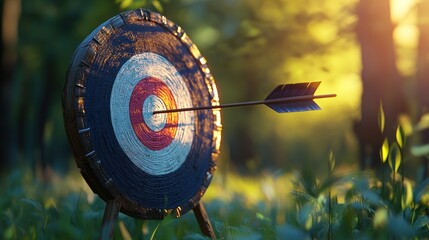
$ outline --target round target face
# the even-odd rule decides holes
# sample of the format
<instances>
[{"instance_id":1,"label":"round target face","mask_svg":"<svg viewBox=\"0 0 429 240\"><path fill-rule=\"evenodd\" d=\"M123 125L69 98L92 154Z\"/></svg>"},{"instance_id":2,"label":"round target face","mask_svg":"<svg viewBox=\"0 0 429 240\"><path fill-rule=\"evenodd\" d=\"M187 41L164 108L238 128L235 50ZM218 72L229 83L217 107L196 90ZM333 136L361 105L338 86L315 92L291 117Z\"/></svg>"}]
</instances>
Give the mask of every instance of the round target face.
<instances>
[{"instance_id":1,"label":"round target face","mask_svg":"<svg viewBox=\"0 0 429 240\"><path fill-rule=\"evenodd\" d=\"M204 59L198 50L181 28L157 13L140 9L120 14L102 24L89 35L77 49L70 65L63 95L63 108L66 131L73 150L78 167L93 191L105 200L116 199L121 203L121 211L131 216L149 219L159 219L167 215L178 217L195 207L209 185L216 166L215 161L219 151L221 126L219 110L208 110L153 114L159 110L218 105L219 101L216 86Z\"/></svg>"},{"instance_id":2,"label":"round target face","mask_svg":"<svg viewBox=\"0 0 429 240\"><path fill-rule=\"evenodd\" d=\"M195 132L194 125L194 113L190 111L175 113L153 115L153 111L169 109L192 107L191 96L183 78L171 63L163 57L154 53L147 52L135 55L125 62L117 74L112 90L110 104L112 125L119 144L127 156L137 167L151 175L163 175L176 171L185 161L190 150Z\"/></svg>"}]
</instances>

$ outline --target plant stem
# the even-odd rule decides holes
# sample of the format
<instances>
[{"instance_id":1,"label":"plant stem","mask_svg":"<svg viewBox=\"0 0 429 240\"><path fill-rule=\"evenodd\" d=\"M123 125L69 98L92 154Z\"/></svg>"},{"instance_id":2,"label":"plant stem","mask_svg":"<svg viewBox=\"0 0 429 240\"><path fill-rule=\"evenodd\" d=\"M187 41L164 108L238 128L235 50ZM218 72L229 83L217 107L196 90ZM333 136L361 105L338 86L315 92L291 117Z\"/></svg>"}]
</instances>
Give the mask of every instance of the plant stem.
<instances>
[{"instance_id":1,"label":"plant stem","mask_svg":"<svg viewBox=\"0 0 429 240\"><path fill-rule=\"evenodd\" d=\"M405 187L404 183L405 179L405 159L403 157L402 151L400 152L401 156L402 163L401 168L401 197L403 197L403 195L405 192ZM405 211L403 211L403 216L405 219ZM402 200L401 201L402 203Z\"/></svg>"},{"instance_id":2,"label":"plant stem","mask_svg":"<svg viewBox=\"0 0 429 240\"><path fill-rule=\"evenodd\" d=\"M331 188L329 188L328 197L328 232L328 238L329 240L332 239L332 225L331 227L332 221L332 205L331 192ZM332 173L331 164L329 160L328 165L328 178L330 178L332 177Z\"/></svg>"},{"instance_id":3,"label":"plant stem","mask_svg":"<svg viewBox=\"0 0 429 240\"><path fill-rule=\"evenodd\" d=\"M382 173L381 172L382 176L382 195L381 193L383 200L386 200L385 197L385 167L382 165L381 169Z\"/></svg>"},{"instance_id":4,"label":"plant stem","mask_svg":"<svg viewBox=\"0 0 429 240\"><path fill-rule=\"evenodd\" d=\"M332 239L332 225L331 227L332 221L331 223L332 215L332 207L331 194L331 190L329 190L328 197L328 205L329 203L328 208L328 238L329 240Z\"/></svg>"}]
</instances>

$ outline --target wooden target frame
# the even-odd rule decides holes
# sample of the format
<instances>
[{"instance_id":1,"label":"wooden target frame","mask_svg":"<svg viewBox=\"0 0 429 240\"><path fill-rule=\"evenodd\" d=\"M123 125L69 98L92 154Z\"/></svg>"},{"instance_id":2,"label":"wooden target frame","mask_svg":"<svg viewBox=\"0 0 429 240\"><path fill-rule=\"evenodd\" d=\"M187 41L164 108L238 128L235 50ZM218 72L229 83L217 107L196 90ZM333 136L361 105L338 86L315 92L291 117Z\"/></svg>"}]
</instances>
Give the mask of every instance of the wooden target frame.
<instances>
[{"instance_id":1,"label":"wooden target frame","mask_svg":"<svg viewBox=\"0 0 429 240\"><path fill-rule=\"evenodd\" d=\"M77 49L70 64L63 92L63 112L66 131L78 166L82 175L92 190L107 202L103 225L113 231L108 224L117 218L118 210L130 216L145 219L161 219L168 215L178 217L193 209L204 233L214 239L213 230L200 200L210 183L216 167L216 160L219 153L221 134L221 118L219 109L208 109L196 112L152 114L154 110L219 105L219 99L216 86L205 59L183 30L160 14L142 9L122 13L106 21L87 36Z\"/></svg>"}]
</instances>

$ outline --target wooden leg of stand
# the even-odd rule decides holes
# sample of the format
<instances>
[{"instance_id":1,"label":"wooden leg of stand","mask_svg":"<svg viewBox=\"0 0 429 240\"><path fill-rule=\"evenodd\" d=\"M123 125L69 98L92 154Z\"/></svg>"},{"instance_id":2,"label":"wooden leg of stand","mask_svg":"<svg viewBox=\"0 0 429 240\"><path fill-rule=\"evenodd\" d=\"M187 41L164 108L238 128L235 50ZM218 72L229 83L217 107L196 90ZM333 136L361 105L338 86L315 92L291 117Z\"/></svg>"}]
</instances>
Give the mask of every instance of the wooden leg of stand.
<instances>
[{"instance_id":1,"label":"wooden leg of stand","mask_svg":"<svg viewBox=\"0 0 429 240\"><path fill-rule=\"evenodd\" d=\"M120 208L120 203L115 199L114 199L107 202L106 205L103 218L102 224L102 228L100 238L102 240L109 240L113 239L113 237L115 226L118 216Z\"/></svg>"},{"instance_id":2,"label":"wooden leg of stand","mask_svg":"<svg viewBox=\"0 0 429 240\"><path fill-rule=\"evenodd\" d=\"M211 238L212 239L216 239L216 237L212 226L202 201L200 201L193 209L195 215L198 223L203 234Z\"/></svg>"}]
</instances>

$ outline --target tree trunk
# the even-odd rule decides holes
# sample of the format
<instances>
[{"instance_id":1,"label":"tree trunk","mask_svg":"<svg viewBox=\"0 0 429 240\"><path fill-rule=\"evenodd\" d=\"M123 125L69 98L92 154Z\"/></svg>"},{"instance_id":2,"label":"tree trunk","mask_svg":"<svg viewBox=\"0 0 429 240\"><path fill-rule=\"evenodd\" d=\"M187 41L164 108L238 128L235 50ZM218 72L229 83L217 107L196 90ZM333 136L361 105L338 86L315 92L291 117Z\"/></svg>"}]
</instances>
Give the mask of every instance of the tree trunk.
<instances>
[{"instance_id":1,"label":"tree trunk","mask_svg":"<svg viewBox=\"0 0 429 240\"><path fill-rule=\"evenodd\" d=\"M20 0L3 0L0 5L2 13L1 18L1 48L0 55L1 53L0 80L0 110L3 115L0 119L0 168L2 169L8 164L9 160L11 145L11 138L12 134L10 130L10 94L10 86L12 81L14 68L16 64L17 58L18 23L21 7Z\"/></svg>"},{"instance_id":2,"label":"tree trunk","mask_svg":"<svg viewBox=\"0 0 429 240\"><path fill-rule=\"evenodd\" d=\"M355 124L355 132L358 138L360 155L360 164L361 168L378 168L381 164L379 151L384 138L387 137L392 140L394 136L399 113L405 110L405 104L400 85L400 78L395 64L396 58L394 50L393 35L393 26L390 15L390 0L361 0L358 9L358 23L356 31L361 46L362 76L363 91L361 101L361 120ZM382 135L378 124L378 118L379 108L382 103L386 119L384 132Z\"/></svg>"},{"instance_id":3,"label":"tree trunk","mask_svg":"<svg viewBox=\"0 0 429 240\"><path fill-rule=\"evenodd\" d=\"M417 59L416 86L416 92L418 103L418 110L417 115L418 119L425 114L429 113L429 98L428 94L429 88L429 17L427 14L429 11L429 0L421 0L417 6L418 14L418 23L419 33ZM429 129L427 128L422 130L421 135L421 144L429 144ZM429 163L427 158L422 159L424 168L423 178L427 178L429 170Z\"/></svg>"}]
</instances>

